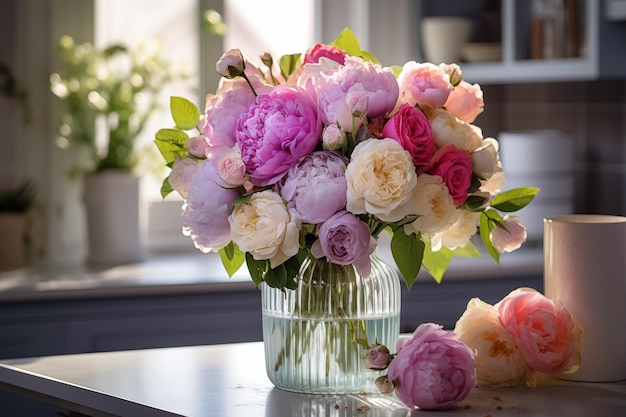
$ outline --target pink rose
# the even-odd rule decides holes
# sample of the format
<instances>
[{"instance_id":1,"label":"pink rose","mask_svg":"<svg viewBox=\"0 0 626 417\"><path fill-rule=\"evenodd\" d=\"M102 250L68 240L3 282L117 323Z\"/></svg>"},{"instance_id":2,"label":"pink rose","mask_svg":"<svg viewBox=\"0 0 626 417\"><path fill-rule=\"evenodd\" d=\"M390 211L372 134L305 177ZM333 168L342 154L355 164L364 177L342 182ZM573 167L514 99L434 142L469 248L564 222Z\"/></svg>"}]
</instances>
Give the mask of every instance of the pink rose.
<instances>
[{"instance_id":1,"label":"pink rose","mask_svg":"<svg viewBox=\"0 0 626 417\"><path fill-rule=\"evenodd\" d=\"M577 369L580 363L580 353L579 348L581 331L575 324L571 316L560 300L550 299L533 289L529 288L520 288L513 291L503 299L495 306L498 310L503 327L512 334L531 372L548 373L571 372ZM531 378L530 384L533 385L533 378Z\"/></svg>"},{"instance_id":2,"label":"pink rose","mask_svg":"<svg viewBox=\"0 0 626 417\"><path fill-rule=\"evenodd\" d=\"M471 84L465 81L461 81L451 92L445 104L446 109L460 119L468 123L472 123L475 119L484 109L483 92L478 84Z\"/></svg>"},{"instance_id":3,"label":"pink rose","mask_svg":"<svg viewBox=\"0 0 626 417\"><path fill-rule=\"evenodd\" d=\"M188 197L188 190L194 175L200 168L201 162L192 158L177 159L174 162L168 179L169 185L185 199Z\"/></svg>"},{"instance_id":4,"label":"pink rose","mask_svg":"<svg viewBox=\"0 0 626 417\"><path fill-rule=\"evenodd\" d=\"M515 215L506 215L496 228L492 230L489 237L496 249L500 253L506 253L511 252L519 248L526 241L527 235L525 226L521 222L520 216Z\"/></svg>"},{"instance_id":5,"label":"pink rose","mask_svg":"<svg viewBox=\"0 0 626 417\"><path fill-rule=\"evenodd\" d=\"M471 158L468 153L455 147L454 145L447 145L437 151L431 161L431 168L426 171L428 174L440 176L444 181L453 199L454 204L458 206L464 203L467 198L469 188L471 184L472 168L472 163Z\"/></svg>"},{"instance_id":6,"label":"pink rose","mask_svg":"<svg viewBox=\"0 0 626 417\"><path fill-rule=\"evenodd\" d=\"M245 66L245 62L242 54L239 49L231 49L223 54L216 64L216 72L222 76L230 79L239 76L244 73Z\"/></svg>"},{"instance_id":7,"label":"pink rose","mask_svg":"<svg viewBox=\"0 0 626 417\"><path fill-rule=\"evenodd\" d=\"M209 146L209 145L206 139L207 138L202 135L194 137L191 137L188 139L186 144L188 149L189 154L195 157L200 158L207 158L206 152Z\"/></svg>"},{"instance_id":8,"label":"pink rose","mask_svg":"<svg viewBox=\"0 0 626 417\"><path fill-rule=\"evenodd\" d=\"M324 44L318 43L309 49L305 54L303 62L304 64L313 63L318 63L320 58L322 57L330 59L342 65L344 64L344 61L347 54L343 51L336 47Z\"/></svg>"},{"instance_id":9,"label":"pink rose","mask_svg":"<svg viewBox=\"0 0 626 417\"><path fill-rule=\"evenodd\" d=\"M318 233L319 239L312 244L311 253L317 258L326 257L329 262L341 265L348 265L353 264L361 276L366 277L370 275L371 269L370 256L376 248L376 241L370 234L367 225L352 213L345 211L339 211L319 226Z\"/></svg>"},{"instance_id":10,"label":"pink rose","mask_svg":"<svg viewBox=\"0 0 626 417\"><path fill-rule=\"evenodd\" d=\"M364 358L364 364L367 369L376 370L382 370L387 368L390 363L392 359L389 350L386 346L382 345L376 345L369 349L366 354Z\"/></svg>"},{"instance_id":11,"label":"pink rose","mask_svg":"<svg viewBox=\"0 0 626 417\"><path fill-rule=\"evenodd\" d=\"M256 102L245 112L239 118L235 132L235 138L241 150L242 159L246 165L250 180L255 186L266 186L276 183L299 158L312 152L319 145L322 129L322 125L314 99L303 89L278 86L270 93L257 96Z\"/></svg>"},{"instance_id":12,"label":"pink rose","mask_svg":"<svg viewBox=\"0 0 626 417\"><path fill-rule=\"evenodd\" d=\"M445 104L452 89L449 76L443 69L431 63L417 63L414 61L408 61L403 67L398 79L400 91L398 104L407 103L413 106L418 103L422 108L427 107L431 110L441 107Z\"/></svg>"},{"instance_id":13,"label":"pink rose","mask_svg":"<svg viewBox=\"0 0 626 417\"><path fill-rule=\"evenodd\" d=\"M397 141L411 154L414 165L421 165L428 164L433 157L435 148L429 120L420 110L415 107L408 104L402 104L399 109L383 127L382 134L385 137L391 138Z\"/></svg>"},{"instance_id":14,"label":"pink rose","mask_svg":"<svg viewBox=\"0 0 626 417\"><path fill-rule=\"evenodd\" d=\"M409 407L416 406L423 409L447 409L466 398L475 385L475 364L472 351L454 333L445 331L438 325L431 323L426 323L419 326L413 334L412 338L398 341L396 355L389 366L387 378L394 383L396 394L400 400Z\"/></svg>"},{"instance_id":15,"label":"pink rose","mask_svg":"<svg viewBox=\"0 0 626 417\"><path fill-rule=\"evenodd\" d=\"M217 172L224 183L223 185L228 188L234 188L243 185L246 179L245 165L241 157L241 152L237 146L233 146L233 147L215 157Z\"/></svg>"}]
</instances>

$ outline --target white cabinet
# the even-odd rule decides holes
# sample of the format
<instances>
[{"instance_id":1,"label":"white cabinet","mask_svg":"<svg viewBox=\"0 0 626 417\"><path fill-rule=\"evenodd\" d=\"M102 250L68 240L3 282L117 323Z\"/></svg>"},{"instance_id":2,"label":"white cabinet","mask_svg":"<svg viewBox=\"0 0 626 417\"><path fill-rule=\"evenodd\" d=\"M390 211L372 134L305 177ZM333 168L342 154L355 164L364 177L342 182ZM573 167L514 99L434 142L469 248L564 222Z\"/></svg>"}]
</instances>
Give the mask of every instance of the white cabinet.
<instances>
[{"instance_id":1,"label":"white cabinet","mask_svg":"<svg viewBox=\"0 0 626 417\"><path fill-rule=\"evenodd\" d=\"M501 38L502 56L500 61L488 62L461 62L466 80L483 84L495 84L537 82L578 81L589 81L614 78L626 78L626 23L610 17L615 7L616 0L577 0L578 18L580 23L581 57L568 58L530 59L531 42L532 12L533 0L501 0ZM458 8L451 1L423 0L418 11L421 18L433 13L444 14L459 14ZM475 1L470 3L480 10L486 2Z\"/></svg>"}]
</instances>

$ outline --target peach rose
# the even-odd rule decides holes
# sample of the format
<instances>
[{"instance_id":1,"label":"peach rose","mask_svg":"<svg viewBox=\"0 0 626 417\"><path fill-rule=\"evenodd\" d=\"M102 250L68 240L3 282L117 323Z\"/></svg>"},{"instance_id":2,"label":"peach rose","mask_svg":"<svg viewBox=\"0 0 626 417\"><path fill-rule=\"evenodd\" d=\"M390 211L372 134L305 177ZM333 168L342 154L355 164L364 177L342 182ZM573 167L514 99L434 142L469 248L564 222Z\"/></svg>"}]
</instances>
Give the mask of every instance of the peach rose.
<instances>
[{"instance_id":1,"label":"peach rose","mask_svg":"<svg viewBox=\"0 0 626 417\"><path fill-rule=\"evenodd\" d=\"M412 105L418 104L423 108L436 109L441 107L445 104L452 89L450 82L450 76L441 68L431 63L418 63L414 61L410 61L405 63L398 77L398 82L400 89L400 93L397 107L401 104L406 103Z\"/></svg>"},{"instance_id":2,"label":"peach rose","mask_svg":"<svg viewBox=\"0 0 626 417\"><path fill-rule=\"evenodd\" d=\"M525 379L527 368L526 363L511 334L500 323L498 312L495 307L477 298L473 298L469 302L466 310L457 322L454 331L463 342L467 344L474 353L476 365L476 377L479 385L504 386L515 386Z\"/></svg>"},{"instance_id":3,"label":"peach rose","mask_svg":"<svg viewBox=\"0 0 626 417\"><path fill-rule=\"evenodd\" d=\"M512 334L521 353L530 369L530 385L535 385L541 378L541 373L549 374L568 373L576 371L580 364L580 339L582 332L560 300L547 298L536 290L529 288L520 288L513 291L495 305L500 317L500 321L504 328Z\"/></svg>"},{"instance_id":4,"label":"peach rose","mask_svg":"<svg viewBox=\"0 0 626 417\"><path fill-rule=\"evenodd\" d=\"M472 123L476 118L484 109L483 92L478 84L471 84L465 81L461 81L450 93L444 107L450 112L460 119L468 123Z\"/></svg>"},{"instance_id":5,"label":"peach rose","mask_svg":"<svg viewBox=\"0 0 626 417\"><path fill-rule=\"evenodd\" d=\"M453 144L457 148L464 150L470 153L483 146L483 138L481 129L469 123L465 122L446 110L438 109L430 115L432 134L437 147L441 148L449 144Z\"/></svg>"}]
</instances>

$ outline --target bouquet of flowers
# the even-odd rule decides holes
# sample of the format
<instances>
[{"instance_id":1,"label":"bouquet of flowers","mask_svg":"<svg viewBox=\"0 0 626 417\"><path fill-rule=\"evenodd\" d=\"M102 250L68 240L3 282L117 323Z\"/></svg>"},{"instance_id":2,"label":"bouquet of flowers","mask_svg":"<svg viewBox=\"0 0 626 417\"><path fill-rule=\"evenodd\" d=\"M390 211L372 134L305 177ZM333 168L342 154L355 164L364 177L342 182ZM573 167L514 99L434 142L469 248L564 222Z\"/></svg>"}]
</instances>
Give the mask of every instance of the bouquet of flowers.
<instances>
[{"instance_id":1,"label":"bouquet of flowers","mask_svg":"<svg viewBox=\"0 0 626 417\"><path fill-rule=\"evenodd\" d=\"M223 77L215 94L208 94L204 113L183 97L172 97L170 104L175 127L158 130L155 142L171 170L162 187L163 197L175 190L184 198L183 231L202 252L218 251L229 275L246 263L254 283L285 289L294 289L299 269L304 259L320 259L336 265L354 265L362 277L370 275L370 257L383 230L391 235L391 253L409 289L423 266L439 282L453 255L474 256L481 254L469 239L479 231L488 252L498 262L500 253L516 250L526 239L525 228L513 213L530 203L539 189L526 187L503 192L504 178L495 138L483 138L481 130L472 123L484 108L481 87L464 82L459 65L408 62L401 67L383 67L373 55L361 49L353 33L346 28L332 44L317 44L304 54L285 55L277 61L266 52L257 66L236 49L226 52L215 67Z\"/></svg>"}]
</instances>

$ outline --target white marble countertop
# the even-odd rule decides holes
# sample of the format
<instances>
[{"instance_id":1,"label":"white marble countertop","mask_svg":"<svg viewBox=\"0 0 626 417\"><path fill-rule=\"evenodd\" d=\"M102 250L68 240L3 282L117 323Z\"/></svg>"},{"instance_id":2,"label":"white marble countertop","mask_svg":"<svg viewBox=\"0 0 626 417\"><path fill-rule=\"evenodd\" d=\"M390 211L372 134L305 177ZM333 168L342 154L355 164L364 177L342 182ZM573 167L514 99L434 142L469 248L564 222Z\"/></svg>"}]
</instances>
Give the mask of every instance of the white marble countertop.
<instances>
[{"instance_id":1,"label":"white marble countertop","mask_svg":"<svg viewBox=\"0 0 626 417\"><path fill-rule=\"evenodd\" d=\"M584 416L623 417L626 413L626 380L619 383L586 383L562 381L533 389L523 386L512 388L475 388L469 397L450 410L433 412L408 409L393 396L370 393L363 395L308 395L285 392L273 387L265 374L262 342L84 354L0 361L0 389L17 392L38 400L64 406L73 411L93 416L169 416L214 417L245 416L249 417L336 416L398 417L455 415L484 417L489 415L502 417L523 415L529 417L564 415L569 417Z\"/></svg>"},{"instance_id":2,"label":"white marble countertop","mask_svg":"<svg viewBox=\"0 0 626 417\"><path fill-rule=\"evenodd\" d=\"M191 293L199 291L248 290L256 288L251 280L245 265L230 279L226 273L217 253L203 254L199 252L153 255L146 260L138 263L104 268L89 267L85 265L75 265L51 267L36 267L0 273L0 302L12 302L92 297L131 296L186 293ZM502 255L499 265L488 255L477 258L454 257L444 277L444 281L471 278L495 278L507 276L540 276L543 272L543 255L541 247L527 245L515 252ZM394 264L388 246L380 245L378 251L379 256L392 265ZM418 277L418 282L433 280L423 268Z\"/></svg>"}]
</instances>

